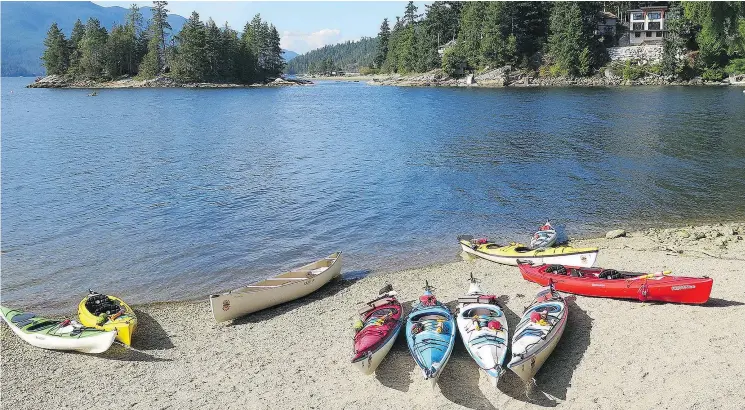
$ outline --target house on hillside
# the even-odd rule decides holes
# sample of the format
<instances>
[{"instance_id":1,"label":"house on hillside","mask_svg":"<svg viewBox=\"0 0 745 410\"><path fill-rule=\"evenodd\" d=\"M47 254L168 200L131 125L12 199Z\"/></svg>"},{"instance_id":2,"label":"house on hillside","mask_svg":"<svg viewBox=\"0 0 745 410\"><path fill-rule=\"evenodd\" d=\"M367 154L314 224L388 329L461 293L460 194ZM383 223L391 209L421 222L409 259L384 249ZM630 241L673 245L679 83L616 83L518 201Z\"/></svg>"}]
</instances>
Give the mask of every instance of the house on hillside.
<instances>
[{"instance_id":1,"label":"house on hillside","mask_svg":"<svg viewBox=\"0 0 745 410\"><path fill-rule=\"evenodd\" d=\"M445 50L456 45L456 41L457 40L453 39L444 44L439 46L437 50L437 51L441 58L443 55Z\"/></svg>"},{"instance_id":2,"label":"house on hillside","mask_svg":"<svg viewBox=\"0 0 745 410\"><path fill-rule=\"evenodd\" d=\"M598 18L597 34L608 37L614 37L616 34L616 26L618 19L616 15L610 12L604 11L599 13Z\"/></svg>"},{"instance_id":3,"label":"house on hillside","mask_svg":"<svg viewBox=\"0 0 745 410\"><path fill-rule=\"evenodd\" d=\"M629 10L629 41L631 45L650 44L660 44L667 36L667 32L665 24L665 14L667 11L667 6L651 6Z\"/></svg>"}]
</instances>

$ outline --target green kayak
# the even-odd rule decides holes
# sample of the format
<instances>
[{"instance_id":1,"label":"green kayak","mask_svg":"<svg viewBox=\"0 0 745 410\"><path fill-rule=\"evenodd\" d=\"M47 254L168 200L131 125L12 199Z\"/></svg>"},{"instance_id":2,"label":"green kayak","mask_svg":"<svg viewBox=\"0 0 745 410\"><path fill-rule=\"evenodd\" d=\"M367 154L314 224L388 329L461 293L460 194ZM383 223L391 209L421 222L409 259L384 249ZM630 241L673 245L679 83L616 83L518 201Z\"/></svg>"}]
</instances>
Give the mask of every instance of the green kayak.
<instances>
[{"instance_id":1,"label":"green kayak","mask_svg":"<svg viewBox=\"0 0 745 410\"><path fill-rule=\"evenodd\" d=\"M102 353L110 347L116 337L116 331L106 331L93 328L85 327L74 321L68 320L56 320L39 317L32 313L0 306L0 310L3 318L16 335L33 346L47 349L79 351L85 353Z\"/></svg>"}]
</instances>

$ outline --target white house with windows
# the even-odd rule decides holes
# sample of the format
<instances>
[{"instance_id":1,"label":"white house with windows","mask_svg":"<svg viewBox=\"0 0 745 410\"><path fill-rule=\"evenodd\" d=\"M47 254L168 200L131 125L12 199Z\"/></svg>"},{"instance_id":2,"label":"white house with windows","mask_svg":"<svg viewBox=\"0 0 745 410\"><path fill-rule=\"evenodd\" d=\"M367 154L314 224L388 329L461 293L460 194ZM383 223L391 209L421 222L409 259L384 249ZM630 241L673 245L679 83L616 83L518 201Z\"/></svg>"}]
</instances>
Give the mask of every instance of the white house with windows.
<instances>
[{"instance_id":1,"label":"white house with windows","mask_svg":"<svg viewBox=\"0 0 745 410\"><path fill-rule=\"evenodd\" d=\"M638 9L629 10L629 41L631 45L650 44L661 43L667 35L667 31L665 25L665 14L667 11L667 6L652 6L648 7L642 7Z\"/></svg>"}]
</instances>

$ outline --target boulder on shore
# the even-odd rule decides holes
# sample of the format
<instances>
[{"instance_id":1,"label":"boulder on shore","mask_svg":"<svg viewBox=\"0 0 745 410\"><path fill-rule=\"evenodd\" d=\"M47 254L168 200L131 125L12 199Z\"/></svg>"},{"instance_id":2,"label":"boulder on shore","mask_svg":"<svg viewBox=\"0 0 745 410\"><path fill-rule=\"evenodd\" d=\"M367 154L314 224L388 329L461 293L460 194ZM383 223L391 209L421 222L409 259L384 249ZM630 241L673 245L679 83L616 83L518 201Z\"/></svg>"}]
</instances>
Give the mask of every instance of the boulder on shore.
<instances>
[{"instance_id":1,"label":"boulder on shore","mask_svg":"<svg viewBox=\"0 0 745 410\"><path fill-rule=\"evenodd\" d=\"M608 239L612 239L626 236L626 231L622 229L616 229L618 230L613 230L606 233L605 237Z\"/></svg>"}]
</instances>

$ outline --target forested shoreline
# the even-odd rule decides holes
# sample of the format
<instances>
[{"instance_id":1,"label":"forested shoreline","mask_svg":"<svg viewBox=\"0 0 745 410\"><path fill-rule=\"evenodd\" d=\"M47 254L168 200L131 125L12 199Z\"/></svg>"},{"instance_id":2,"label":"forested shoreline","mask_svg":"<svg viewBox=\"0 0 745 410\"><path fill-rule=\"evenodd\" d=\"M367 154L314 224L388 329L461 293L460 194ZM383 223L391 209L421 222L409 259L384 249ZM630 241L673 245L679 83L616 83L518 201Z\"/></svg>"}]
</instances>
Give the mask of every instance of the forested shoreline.
<instances>
[{"instance_id":1,"label":"forested shoreline","mask_svg":"<svg viewBox=\"0 0 745 410\"><path fill-rule=\"evenodd\" d=\"M109 81L130 77L140 80L163 78L172 83L227 83L247 85L266 82L279 77L285 68L278 31L274 25L262 20L258 13L239 33L226 23L221 28L210 18L206 23L201 21L198 12L193 12L179 32L173 34L167 19L167 1L153 1L152 16L146 21L137 5L131 5L124 24L115 24L109 32L96 18L91 18L84 24L78 19L68 39L55 22L51 26L44 41L45 49L42 59L48 76L58 76L68 81Z\"/></svg>"},{"instance_id":2,"label":"forested shoreline","mask_svg":"<svg viewBox=\"0 0 745 410\"><path fill-rule=\"evenodd\" d=\"M684 81L699 77L707 81L720 81L728 75L745 73L745 3L741 2L471 2L436 1L426 6L423 14L411 1L406 6L401 17L397 17L394 23L384 18L376 38L378 46L371 63L359 70L361 74L409 75L439 70L445 75L456 77L471 73L476 74L502 67L520 70L538 78L579 78L597 76L607 67L624 80L637 80L648 75L665 78L667 82ZM638 61L610 62L607 49L619 39L598 31L598 24L605 10L611 10L620 15L627 15L629 10L650 5L664 5L669 8L665 14L667 35L662 43L664 52L661 61L653 63ZM324 67L335 67L342 71L346 68L342 61L334 60L334 53L346 58L340 51L330 49L321 64L316 60L306 61L303 67L311 74L324 74ZM623 33L624 27L619 24L617 37Z\"/></svg>"}]
</instances>

